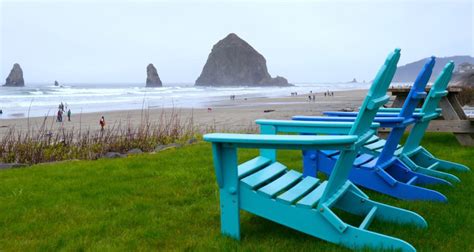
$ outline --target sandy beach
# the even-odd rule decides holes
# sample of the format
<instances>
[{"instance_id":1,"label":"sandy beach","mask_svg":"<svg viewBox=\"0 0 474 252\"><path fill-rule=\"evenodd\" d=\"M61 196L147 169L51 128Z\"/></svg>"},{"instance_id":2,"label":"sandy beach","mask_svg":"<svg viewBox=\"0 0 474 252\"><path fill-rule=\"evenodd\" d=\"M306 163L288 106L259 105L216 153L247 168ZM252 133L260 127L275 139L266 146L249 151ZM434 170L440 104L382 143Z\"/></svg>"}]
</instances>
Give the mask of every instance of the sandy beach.
<instances>
[{"instance_id":1,"label":"sandy beach","mask_svg":"<svg viewBox=\"0 0 474 252\"><path fill-rule=\"evenodd\" d=\"M129 110L106 112L93 113L73 114L70 122L68 122L66 116L63 123L56 122L55 116L50 116L46 118L46 126L54 130L63 127L67 129L82 129L99 130L99 119L103 115L107 122L106 127L110 127L115 124L122 123L139 124L148 113L149 122L154 122L160 119L163 114L168 115L176 112L182 120L186 120L192 117L194 125L204 130L212 127L221 131L244 131L255 128L254 120L263 118L268 119L289 119L294 115L321 115L322 111L332 110L351 109L357 108L365 97L367 90L352 90L344 91L334 92L334 96L324 96L324 93L315 93L315 101L308 101L308 94L293 96L274 98L252 98L238 97L234 100L228 100L211 103L207 105L211 110L207 108L176 108L172 109L166 108L156 108L144 110ZM38 129L45 121L45 117L34 117L36 118L0 119L0 136L2 136L12 128L24 132L29 126L30 130Z\"/></svg>"}]
</instances>

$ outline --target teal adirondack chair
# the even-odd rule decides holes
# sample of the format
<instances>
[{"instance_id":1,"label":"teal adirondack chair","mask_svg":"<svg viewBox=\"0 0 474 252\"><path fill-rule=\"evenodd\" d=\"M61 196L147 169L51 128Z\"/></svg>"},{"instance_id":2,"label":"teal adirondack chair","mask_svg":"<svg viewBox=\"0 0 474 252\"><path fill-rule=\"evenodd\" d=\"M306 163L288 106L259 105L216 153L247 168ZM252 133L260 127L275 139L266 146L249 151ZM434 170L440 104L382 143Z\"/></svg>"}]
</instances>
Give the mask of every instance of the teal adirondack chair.
<instances>
[{"instance_id":1,"label":"teal adirondack chair","mask_svg":"<svg viewBox=\"0 0 474 252\"><path fill-rule=\"evenodd\" d=\"M449 62L443 69L433 84L429 93L426 97L421 109L416 109L417 115L414 127L410 132L405 145L398 145L393 154L397 157L409 168L416 172L431 176L459 182L459 178L452 174L445 172L450 170L461 171L469 171L470 169L466 166L461 164L439 159L433 155L421 145L421 141L431 120L436 118L441 114L441 109L437 108L440 99L448 94L447 87L451 77L454 66L454 62ZM387 140L374 136L365 143L360 152L370 154L375 157L379 156L387 144ZM379 112L377 115L380 119L400 116L399 115L401 108L380 108ZM358 113L334 112L324 112L325 115L334 116L355 117ZM366 163L373 159L366 158ZM324 119L322 117L314 120ZM308 115L308 120L312 117ZM334 151L332 155L338 153Z\"/></svg>"},{"instance_id":2,"label":"teal adirondack chair","mask_svg":"<svg viewBox=\"0 0 474 252\"><path fill-rule=\"evenodd\" d=\"M426 221L416 213L370 200L371 199L347 179L359 149L376 132L372 128L380 125L371 123L380 106L386 103L389 97L385 95L386 91L395 71L401 50L397 49L390 54L378 74L365 100L358 118L355 122L307 122L306 126L296 121L287 121L285 126L262 128L262 134L224 134L220 133L206 134L203 139L212 143L212 147L216 177L219 188L221 216L221 233L240 240L240 213L241 209L310 235L331 242L354 248L366 247L400 249L404 251L415 251L414 247L402 240L367 230L373 218L400 223L410 223L420 227L427 227ZM305 177L299 172L289 169L277 160L276 149L308 150L313 149L337 149L342 151L328 182L309 176ZM340 219L331 209L337 208L347 212L366 217L358 227L349 224ZM260 155L242 164L237 163L237 148L260 148ZM337 135L276 135L277 132L301 132L319 134L339 134Z\"/></svg>"},{"instance_id":3,"label":"teal adirondack chair","mask_svg":"<svg viewBox=\"0 0 474 252\"><path fill-rule=\"evenodd\" d=\"M440 110L437 109L440 99L448 94L447 87L454 68L454 62L449 62L445 67L433 85L421 109L419 112L423 114L422 118L415 124L408 137L403 147L400 148L399 157L405 164L415 171L429 175L444 178L449 178L458 181L460 180L453 175L448 173L442 172L442 170L471 171L467 166L461 164L440 159L431 154L430 152L420 145L422 139L431 120L432 120L440 116Z\"/></svg>"},{"instance_id":4,"label":"teal adirondack chair","mask_svg":"<svg viewBox=\"0 0 474 252\"><path fill-rule=\"evenodd\" d=\"M438 107L440 100L448 94L447 87L452 75L454 64L452 61L445 66L432 86L429 93L426 97L421 109L415 111L422 116L418 118L414 126L409 133L409 135L404 145L398 145L397 149L394 154L407 166L414 171L436 177L447 179L458 182L460 181L458 177L444 171L460 171L465 172L471 170L466 166L461 164L440 159L436 157L423 147L421 145L422 139L431 120L435 119L440 116L442 111ZM385 140L373 135L362 148L362 152L369 153L373 155L378 156L386 144ZM385 116L397 116L402 108L380 108L379 112L383 112Z\"/></svg>"}]
</instances>

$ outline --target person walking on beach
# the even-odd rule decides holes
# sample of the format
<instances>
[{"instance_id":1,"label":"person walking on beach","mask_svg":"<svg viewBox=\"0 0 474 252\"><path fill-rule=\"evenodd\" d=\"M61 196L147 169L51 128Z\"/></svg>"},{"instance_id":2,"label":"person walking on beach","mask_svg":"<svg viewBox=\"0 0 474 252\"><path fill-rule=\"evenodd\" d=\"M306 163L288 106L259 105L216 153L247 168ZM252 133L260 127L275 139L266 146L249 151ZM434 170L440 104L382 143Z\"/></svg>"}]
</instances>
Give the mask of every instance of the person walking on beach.
<instances>
[{"instance_id":1,"label":"person walking on beach","mask_svg":"<svg viewBox=\"0 0 474 252\"><path fill-rule=\"evenodd\" d=\"M105 126L105 120L104 116L102 116L99 122L101 129L101 131L103 131Z\"/></svg>"},{"instance_id":2,"label":"person walking on beach","mask_svg":"<svg viewBox=\"0 0 474 252\"><path fill-rule=\"evenodd\" d=\"M312 99L314 103L315 101L315 94L313 94Z\"/></svg>"},{"instance_id":3,"label":"person walking on beach","mask_svg":"<svg viewBox=\"0 0 474 252\"><path fill-rule=\"evenodd\" d=\"M62 122L62 110L58 109L57 116L57 122Z\"/></svg>"},{"instance_id":4,"label":"person walking on beach","mask_svg":"<svg viewBox=\"0 0 474 252\"><path fill-rule=\"evenodd\" d=\"M71 111L69 108L67 112L68 121L70 122L71 120Z\"/></svg>"}]
</instances>

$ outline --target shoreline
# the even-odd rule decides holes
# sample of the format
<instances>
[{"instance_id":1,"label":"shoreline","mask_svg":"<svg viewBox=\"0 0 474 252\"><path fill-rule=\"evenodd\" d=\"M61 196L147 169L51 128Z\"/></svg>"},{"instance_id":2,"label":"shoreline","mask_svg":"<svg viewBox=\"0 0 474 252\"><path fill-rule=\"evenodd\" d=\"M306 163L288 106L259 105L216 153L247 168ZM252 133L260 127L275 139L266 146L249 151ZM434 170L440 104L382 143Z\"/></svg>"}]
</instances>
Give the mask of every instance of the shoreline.
<instances>
[{"instance_id":1,"label":"shoreline","mask_svg":"<svg viewBox=\"0 0 474 252\"><path fill-rule=\"evenodd\" d=\"M316 97L315 101L308 101L308 94L273 98L246 98L238 97L234 100L223 100L209 103L207 108L151 108L135 110L124 110L84 113L78 114L72 113L71 122L67 122L67 118L65 115L63 122L56 122L56 116L0 119L0 137L6 134L9 130L13 129L18 132L39 129L43 124L52 130L65 129L82 129L99 130L99 119L103 115L107 123L105 127L110 127L115 124L130 124L137 125L145 119L149 119L149 122L155 122L164 116L168 116L174 113L179 116L181 120L193 120L193 124L201 130L211 127L217 130L244 131L257 126L253 122L257 119L290 119L295 115L321 115L321 111L332 110L339 110L347 108L354 109L360 106L367 93L367 89L356 89L358 90L335 91L333 96L324 96L324 93L311 93Z\"/></svg>"}]
</instances>

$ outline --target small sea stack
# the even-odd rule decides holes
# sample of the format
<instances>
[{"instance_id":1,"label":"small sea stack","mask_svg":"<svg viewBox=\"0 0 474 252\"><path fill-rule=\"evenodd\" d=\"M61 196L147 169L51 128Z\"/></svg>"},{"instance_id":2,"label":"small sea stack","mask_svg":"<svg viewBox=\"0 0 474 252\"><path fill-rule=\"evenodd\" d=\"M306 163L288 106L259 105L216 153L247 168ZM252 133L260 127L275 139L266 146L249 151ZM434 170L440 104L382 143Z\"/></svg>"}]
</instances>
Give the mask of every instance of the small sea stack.
<instances>
[{"instance_id":1,"label":"small sea stack","mask_svg":"<svg viewBox=\"0 0 474 252\"><path fill-rule=\"evenodd\" d=\"M355 78L352 79L354 80L347 82L350 83L358 83L357 79Z\"/></svg>"},{"instance_id":2,"label":"small sea stack","mask_svg":"<svg viewBox=\"0 0 474 252\"><path fill-rule=\"evenodd\" d=\"M153 64L150 63L147 67L147 72L146 87L162 87L162 83L160 79L156 69Z\"/></svg>"},{"instance_id":3,"label":"small sea stack","mask_svg":"<svg viewBox=\"0 0 474 252\"><path fill-rule=\"evenodd\" d=\"M56 80L55 79L54 86L59 86L59 82Z\"/></svg>"},{"instance_id":4,"label":"small sea stack","mask_svg":"<svg viewBox=\"0 0 474 252\"><path fill-rule=\"evenodd\" d=\"M272 78L268 72L266 64L266 59L257 51L245 41L233 33L231 33L214 45L200 76L196 79L195 86L291 86L285 78L279 76Z\"/></svg>"},{"instance_id":5,"label":"small sea stack","mask_svg":"<svg viewBox=\"0 0 474 252\"><path fill-rule=\"evenodd\" d=\"M6 79L6 82L4 86L15 87L22 87L26 85L24 83L23 72L19 64L17 63L15 63L10 73Z\"/></svg>"}]
</instances>

